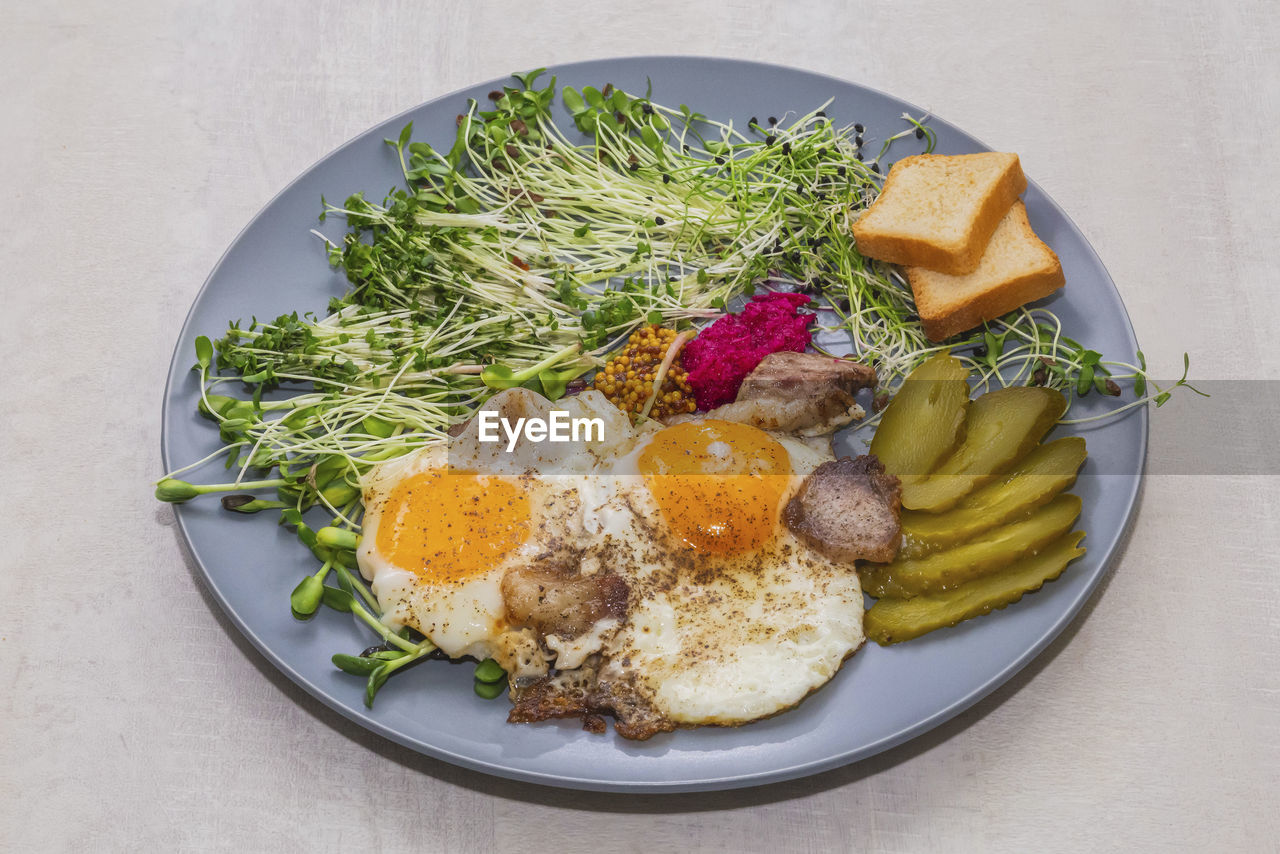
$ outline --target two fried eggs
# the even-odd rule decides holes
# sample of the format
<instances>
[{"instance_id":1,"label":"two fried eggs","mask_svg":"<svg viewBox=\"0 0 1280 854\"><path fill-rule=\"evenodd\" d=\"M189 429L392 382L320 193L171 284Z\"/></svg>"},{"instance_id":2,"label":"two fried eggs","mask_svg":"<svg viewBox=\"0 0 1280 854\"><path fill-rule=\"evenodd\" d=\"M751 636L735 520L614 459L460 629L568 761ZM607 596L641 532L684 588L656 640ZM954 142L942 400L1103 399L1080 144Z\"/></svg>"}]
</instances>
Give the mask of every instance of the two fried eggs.
<instances>
[{"instance_id":1,"label":"two fried eggs","mask_svg":"<svg viewBox=\"0 0 1280 854\"><path fill-rule=\"evenodd\" d=\"M862 642L862 592L852 566L835 563L793 536L782 521L781 510L812 470L832 457L829 442L768 433L745 424L708 419L636 426L595 390L553 403L525 389L512 389L496 395L483 407L507 418L547 415L553 408L605 421L604 440L586 445L519 444L511 451L478 441L476 420L446 447L432 447L371 469L362 485L366 512L358 562L392 625L410 625L452 657L495 658L518 686L587 666L602 685L625 685L629 704L666 727L708 724L741 724L783 711L829 680Z\"/></svg>"}]
</instances>

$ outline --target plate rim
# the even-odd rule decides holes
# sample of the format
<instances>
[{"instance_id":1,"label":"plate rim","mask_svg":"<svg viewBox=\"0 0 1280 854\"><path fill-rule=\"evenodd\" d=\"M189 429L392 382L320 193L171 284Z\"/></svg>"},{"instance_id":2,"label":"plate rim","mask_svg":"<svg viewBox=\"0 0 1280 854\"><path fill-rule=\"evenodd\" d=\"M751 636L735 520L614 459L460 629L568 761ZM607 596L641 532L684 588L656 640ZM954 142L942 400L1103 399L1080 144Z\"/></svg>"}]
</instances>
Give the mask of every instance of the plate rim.
<instances>
[{"instance_id":1,"label":"plate rim","mask_svg":"<svg viewBox=\"0 0 1280 854\"><path fill-rule=\"evenodd\" d=\"M413 751L447 763L494 776L557 788L639 794L724 790L759 786L815 775L874 756L916 738L964 712L1002 686L1037 657L1070 625L1110 572L1136 521L1136 505L1141 491L1149 445L1150 407L1142 406L1129 413L1140 421L1135 473L1129 478L1128 494L1123 497L1124 520L1109 548L1100 556L1097 576L1070 601L1056 620L1009 664L961 697L928 716L874 742L821 759L762 771L675 781L623 781L527 770L479 759L419 741L333 697L270 648L230 605L229 600L193 543L182 504L171 505L186 550L194 562L199 577L224 614L263 657L312 698L358 726ZM188 337L199 305L231 253L278 201L323 163L356 144L378 128L395 123L423 109L463 96L470 89L508 85L511 74L463 86L419 103L368 126L314 160L263 203L227 245L194 296L177 336L161 397L161 461L166 472L174 470L167 417L174 379L182 375L183 343ZM554 75L601 63L645 61L657 64L673 61L756 66L776 73L805 75L879 95L955 129L988 150L997 149L931 111L879 89L822 72L760 60L692 54L636 54L594 58L545 66L545 72ZM1138 343L1129 310L1110 273L1086 235L1056 200L1029 177L1028 182L1079 236L1084 250L1105 276L1120 305L1125 338L1136 352Z\"/></svg>"}]
</instances>

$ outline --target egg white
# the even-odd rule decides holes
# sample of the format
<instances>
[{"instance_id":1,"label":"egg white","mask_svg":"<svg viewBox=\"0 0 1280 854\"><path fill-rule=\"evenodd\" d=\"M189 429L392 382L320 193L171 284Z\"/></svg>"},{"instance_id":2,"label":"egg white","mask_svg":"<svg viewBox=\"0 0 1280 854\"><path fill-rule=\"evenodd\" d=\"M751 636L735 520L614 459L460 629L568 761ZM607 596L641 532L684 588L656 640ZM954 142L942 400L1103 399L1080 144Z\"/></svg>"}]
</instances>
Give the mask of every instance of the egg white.
<instances>
[{"instance_id":1,"label":"egg white","mask_svg":"<svg viewBox=\"0 0 1280 854\"><path fill-rule=\"evenodd\" d=\"M642 479L632 475L648 442L643 440L614 470L622 473L613 502L603 511L609 522L602 526L616 537L630 541L637 560L628 576L632 606L626 623L605 645L601 680L625 682L670 721L686 725L743 723L783 711L829 680L862 642L863 597L855 570L828 560L791 534L779 519L772 540L750 553L707 558L689 566L670 559L670 547L660 543L661 511ZM786 450L793 474L783 504L818 465L833 458L829 445L771 434Z\"/></svg>"}]
</instances>

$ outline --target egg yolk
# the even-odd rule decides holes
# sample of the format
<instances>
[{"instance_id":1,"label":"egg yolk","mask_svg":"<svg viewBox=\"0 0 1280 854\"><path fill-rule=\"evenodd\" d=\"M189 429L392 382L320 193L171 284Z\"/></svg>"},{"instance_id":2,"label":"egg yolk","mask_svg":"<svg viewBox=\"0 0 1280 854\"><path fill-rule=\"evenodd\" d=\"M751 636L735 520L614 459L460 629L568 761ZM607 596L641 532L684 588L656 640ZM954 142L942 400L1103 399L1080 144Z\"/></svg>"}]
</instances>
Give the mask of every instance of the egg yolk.
<instances>
[{"instance_id":1,"label":"egg yolk","mask_svg":"<svg viewBox=\"0 0 1280 854\"><path fill-rule=\"evenodd\" d=\"M432 581L460 581L490 569L527 540L530 530L529 498L513 477L480 477L475 472L428 471L400 480L390 492L384 505L376 539L377 550L393 564Z\"/></svg>"},{"instance_id":2,"label":"egg yolk","mask_svg":"<svg viewBox=\"0 0 1280 854\"><path fill-rule=\"evenodd\" d=\"M779 518L780 505L791 478L790 458L785 448L766 433L749 425L717 420L679 423L658 432L641 453L637 464L670 530L689 548L714 554L738 554L759 548L772 536Z\"/></svg>"}]
</instances>

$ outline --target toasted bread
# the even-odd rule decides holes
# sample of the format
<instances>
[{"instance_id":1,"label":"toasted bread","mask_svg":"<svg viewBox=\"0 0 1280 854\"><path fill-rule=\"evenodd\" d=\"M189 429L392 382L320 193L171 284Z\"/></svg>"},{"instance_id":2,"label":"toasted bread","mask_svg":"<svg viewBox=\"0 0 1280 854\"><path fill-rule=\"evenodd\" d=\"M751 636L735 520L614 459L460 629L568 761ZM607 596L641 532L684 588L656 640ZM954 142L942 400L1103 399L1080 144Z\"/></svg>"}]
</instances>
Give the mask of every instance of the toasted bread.
<instances>
[{"instance_id":1,"label":"toasted bread","mask_svg":"<svg viewBox=\"0 0 1280 854\"><path fill-rule=\"evenodd\" d=\"M916 267L907 267L905 273L914 294L917 310L926 333L931 340L939 341L1009 312L1031 301L1047 296L1064 285L1065 281L1059 258L1031 229L1023 202L1016 202L998 226L977 269L968 274L956 276Z\"/></svg>"},{"instance_id":2,"label":"toasted bread","mask_svg":"<svg viewBox=\"0 0 1280 854\"><path fill-rule=\"evenodd\" d=\"M891 168L879 197L852 227L858 251L865 256L907 266L916 266L956 275L975 271L995 230L1027 184L1017 154L992 152L956 156L920 155L904 158Z\"/></svg>"}]
</instances>

